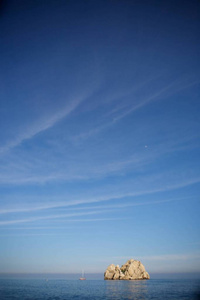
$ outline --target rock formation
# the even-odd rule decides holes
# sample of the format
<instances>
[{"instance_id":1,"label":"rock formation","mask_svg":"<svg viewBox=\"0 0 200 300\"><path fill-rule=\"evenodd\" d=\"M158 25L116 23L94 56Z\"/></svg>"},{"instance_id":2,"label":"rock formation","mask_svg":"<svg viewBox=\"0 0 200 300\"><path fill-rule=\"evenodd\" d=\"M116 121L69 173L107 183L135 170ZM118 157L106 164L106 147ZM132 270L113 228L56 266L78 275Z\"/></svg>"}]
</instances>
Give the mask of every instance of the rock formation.
<instances>
[{"instance_id":1,"label":"rock formation","mask_svg":"<svg viewBox=\"0 0 200 300\"><path fill-rule=\"evenodd\" d=\"M115 266L114 264L109 265L104 274L104 279L107 280L135 280L150 279L150 277L148 273L146 271L144 266L141 262L136 260L130 259L120 268L119 265Z\"/></svg>"}]
</instances>

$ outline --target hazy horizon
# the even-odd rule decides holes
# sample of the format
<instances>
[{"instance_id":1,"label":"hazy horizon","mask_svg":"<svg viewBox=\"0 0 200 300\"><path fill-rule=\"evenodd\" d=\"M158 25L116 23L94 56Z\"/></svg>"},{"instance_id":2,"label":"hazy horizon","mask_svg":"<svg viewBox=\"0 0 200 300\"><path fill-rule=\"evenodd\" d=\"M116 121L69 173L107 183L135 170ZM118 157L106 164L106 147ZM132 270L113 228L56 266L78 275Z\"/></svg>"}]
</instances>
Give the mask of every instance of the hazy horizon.
<instances>
[{"instance_id":1,"label":"hazy horizon","mask_svg":"<svg viewBox=\"0 0 200 300\"><path fill-rule=\"evenodd\" d=\"M56 279L65 280L79 280L81 273L0 273L0 279L45 279L52 280ZM150 275L150 279L161 279L159 280L168 279L196 279L200 280L200 272L196 272L198 273L151 273ZM85 276L87 280L104 280L104 273L86 273Z\"/></svg>"}]
</instances>

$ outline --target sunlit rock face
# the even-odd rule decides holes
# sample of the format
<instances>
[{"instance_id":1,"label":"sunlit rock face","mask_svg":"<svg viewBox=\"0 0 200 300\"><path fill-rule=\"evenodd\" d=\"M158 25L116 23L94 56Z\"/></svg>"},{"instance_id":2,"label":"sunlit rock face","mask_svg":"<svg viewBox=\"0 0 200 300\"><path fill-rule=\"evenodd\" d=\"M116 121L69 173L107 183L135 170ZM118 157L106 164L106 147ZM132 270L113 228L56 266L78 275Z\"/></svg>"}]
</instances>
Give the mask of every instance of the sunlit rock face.
<instances>
[{"instance_id":1,"label":"sunlit rock face","mask_svg":"<svg viewBox=\"0 0 200 300\"><path fill-rule=\"evenodd\" d=\"M115 266L114 264L109 265L104 274L104 279L107 280L137 280L150 279L148 272L146 272L144 265L139 261L131 259L130 258L120 269L119 265Z\"/></svg>"}]
</instances>

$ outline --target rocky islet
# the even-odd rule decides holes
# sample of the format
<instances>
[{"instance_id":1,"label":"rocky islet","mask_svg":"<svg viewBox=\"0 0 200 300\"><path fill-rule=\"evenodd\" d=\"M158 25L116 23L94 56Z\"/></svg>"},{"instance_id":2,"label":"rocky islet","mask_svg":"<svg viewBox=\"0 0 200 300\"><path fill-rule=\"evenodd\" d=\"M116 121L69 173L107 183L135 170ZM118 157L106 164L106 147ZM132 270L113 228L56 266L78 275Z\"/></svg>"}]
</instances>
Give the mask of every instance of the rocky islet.
<instances>
[{"instance_id":1,"label":"rocky islet","mask_svg":"<svg viewBox=\"0 0 200 300\"><path fill-rule=\"evenodd\" d=\"M139 261L138 260L130 259L125 264L121 266L121 269L118 264L116 266L113 264L109 265L104 274L104 279L107 280L137 280L150 279L148 272L146 272L144 265Z\"/></svg>"}]
</instances>

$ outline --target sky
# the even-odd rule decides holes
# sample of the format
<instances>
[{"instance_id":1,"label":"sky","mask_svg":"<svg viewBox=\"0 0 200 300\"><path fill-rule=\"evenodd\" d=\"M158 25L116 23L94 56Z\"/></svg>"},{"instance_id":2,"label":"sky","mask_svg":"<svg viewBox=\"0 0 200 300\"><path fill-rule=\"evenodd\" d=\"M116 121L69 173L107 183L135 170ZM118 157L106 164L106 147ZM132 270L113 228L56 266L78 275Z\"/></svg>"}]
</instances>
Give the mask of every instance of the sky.
<instances>
[{"instance_id":1,"label":"sky","mask_svg":"<svg viewBox=\"0 0 200 300\"><path fill-rule=\"evenodd\" d=\"M79 1L10 0L2 2L0 9L0 210L0 273L81 273L82 268L87 273L103 273L109 264L122 264L131 258L142 261L149 273L181 273L200 272L200 225L199 221L200 205L199 199L200 183L200 116L199 89L200 85L199 38L199 1L144 1L117 0L113 1Z\"/></svg>"}]
</instances>

